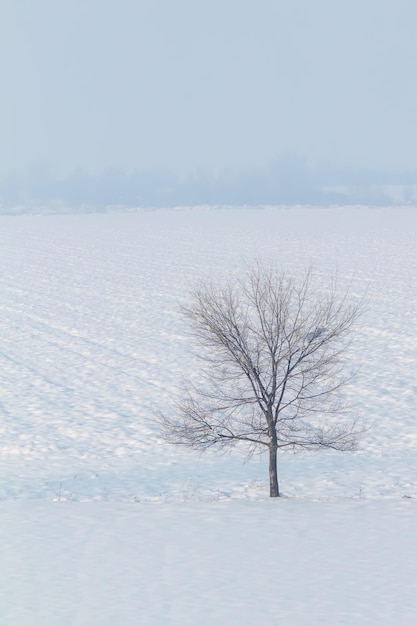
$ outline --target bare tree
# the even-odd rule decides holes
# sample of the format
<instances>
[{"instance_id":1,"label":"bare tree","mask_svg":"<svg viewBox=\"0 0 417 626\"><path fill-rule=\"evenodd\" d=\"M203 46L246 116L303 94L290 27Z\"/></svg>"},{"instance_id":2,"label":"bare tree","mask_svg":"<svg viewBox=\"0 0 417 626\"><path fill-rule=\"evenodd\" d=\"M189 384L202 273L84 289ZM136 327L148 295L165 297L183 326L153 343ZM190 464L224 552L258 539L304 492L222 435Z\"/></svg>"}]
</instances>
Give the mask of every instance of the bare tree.
<instances>
[{"instance_id":1,"label":"bare tree","mask_svg":"<svg viewBox=\"0 0 417 626\"><path fill-rule=\"evenodd\" d=\"M346 409L341 400L340 392L347 379L342 373L343 358L347 345L345 339L357 319L362 305L354 301L348 291L339 296L336 281L332 280L327 290L318 289L309 270L300 283L274 269L264 269L258 264L240 280L220 286L205 285L193 291L190 305L182 310L192 323L192 333L200 345L199 356L203 364L201 385L188 387L183 400L176 404L172 413L162 415L159 420L164 438L169 442L203 450L212 446L225 447L243 441L250 445L250 452L265 446L269 452L270 497L278 497L277 450L283 448L301 449L328 448L345 451L355 449L358 431L354 422L333 421L334 416Z\"/></svg>"}]
</instances>

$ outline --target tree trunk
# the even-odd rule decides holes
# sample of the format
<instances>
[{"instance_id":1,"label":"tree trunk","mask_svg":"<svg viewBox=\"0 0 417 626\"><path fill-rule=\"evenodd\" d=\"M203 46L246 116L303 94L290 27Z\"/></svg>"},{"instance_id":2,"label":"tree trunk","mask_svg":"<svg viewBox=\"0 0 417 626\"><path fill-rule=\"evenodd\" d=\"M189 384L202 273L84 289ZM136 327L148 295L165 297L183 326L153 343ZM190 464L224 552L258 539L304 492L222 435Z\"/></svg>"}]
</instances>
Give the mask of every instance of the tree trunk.
<instances>
[{"instance_id":1,"label":"tree trunk","mask_svg":"<svg viewBox=\"0 0 417 626\"><path fill-rule=\"evenodd\" d=\"M278 481L277 464L277 446L275 442L271 442L269 449L269 471L270 493L270 497L280 497Z\"/></svg>"}]
</instances>

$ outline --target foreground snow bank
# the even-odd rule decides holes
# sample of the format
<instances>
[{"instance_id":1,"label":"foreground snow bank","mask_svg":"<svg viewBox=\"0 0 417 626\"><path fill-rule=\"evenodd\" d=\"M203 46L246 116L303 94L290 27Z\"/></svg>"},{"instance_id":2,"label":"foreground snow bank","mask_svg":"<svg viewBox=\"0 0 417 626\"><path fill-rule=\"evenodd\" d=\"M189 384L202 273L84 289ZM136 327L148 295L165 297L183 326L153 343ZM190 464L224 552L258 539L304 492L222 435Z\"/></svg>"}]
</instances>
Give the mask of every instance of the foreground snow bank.
<instances>
[{"instance_id":1,"label":"foreground snow bank","mask_svg":"<svg viewBox=\"0 0 417 626\"><path fill-rule=\"evenodd\" d=\"M317 502L280 500L265 502L245 502L166 504L159 505L91 503L5 503L0 506L0 519L2 528L0 604L3 624L25 626L84 626L191 625L292 625L413 625L417 611L417 548L415 538L416 503L412 500L381 502Z\"/></svg>"}]
</instances>

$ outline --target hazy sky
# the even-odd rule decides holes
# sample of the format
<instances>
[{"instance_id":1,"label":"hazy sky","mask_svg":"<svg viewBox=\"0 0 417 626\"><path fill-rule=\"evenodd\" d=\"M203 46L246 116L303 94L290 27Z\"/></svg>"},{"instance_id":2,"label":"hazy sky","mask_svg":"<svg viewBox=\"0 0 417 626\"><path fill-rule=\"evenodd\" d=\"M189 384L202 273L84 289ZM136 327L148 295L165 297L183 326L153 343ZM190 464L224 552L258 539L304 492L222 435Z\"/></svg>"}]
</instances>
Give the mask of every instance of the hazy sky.
<instances>
[{"instance_id":1,"label":"hazy sky","mask_svg":"<svg viewBox=\"0 0 417 626\"><path fill-rule=\"evenodd\" d=\"M167 167L181 174L259 168L280 155L295 154L313 161L335 162L350 166L417 171L417 1L411 0L2 0L0 10L0 47L1 88L0 109L0 175L44 163L63 175L79 167L95 173L111 167L126 169Z\"/></svg>"}]
</instances>

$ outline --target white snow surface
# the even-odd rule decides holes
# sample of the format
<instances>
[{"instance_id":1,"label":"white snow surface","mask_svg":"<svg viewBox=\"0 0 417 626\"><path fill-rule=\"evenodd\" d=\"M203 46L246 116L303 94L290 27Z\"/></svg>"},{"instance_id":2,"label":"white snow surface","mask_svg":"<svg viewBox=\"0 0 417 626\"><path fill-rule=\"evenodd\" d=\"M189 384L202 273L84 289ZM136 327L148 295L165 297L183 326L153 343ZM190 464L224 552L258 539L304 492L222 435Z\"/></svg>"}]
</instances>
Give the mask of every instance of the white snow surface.
<instances>
[{"instance_id":1,"label":"white snow surface","mask_svg":"<svg viewBox=\"0 0 417 626\"><path fill-rule=\"evenodd\" d=\"M36 215L0 216L0 566L0 623L15 626L218 624L414 624L417 613L417 431L415 417L417 390L417 209L412 207L376 208L269 208L155 210L83 215ZM340 287L347 285L358 298L367 292L370 303L353 338L346 369L356 374L345 395L366 430L357 453L282 453L278 459L282 498L271 502L267 495L267 465L264 456L247 459L244 447L222 456L212 452L200 455L163 444L151 419L156 411L166 409L184 379L198 378L198 360L180 309L195 282L240 274L255 259L272 263L297 276L311 265L323 283L337 270Z\"/></svg>"}]
</instances>

